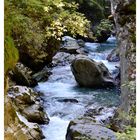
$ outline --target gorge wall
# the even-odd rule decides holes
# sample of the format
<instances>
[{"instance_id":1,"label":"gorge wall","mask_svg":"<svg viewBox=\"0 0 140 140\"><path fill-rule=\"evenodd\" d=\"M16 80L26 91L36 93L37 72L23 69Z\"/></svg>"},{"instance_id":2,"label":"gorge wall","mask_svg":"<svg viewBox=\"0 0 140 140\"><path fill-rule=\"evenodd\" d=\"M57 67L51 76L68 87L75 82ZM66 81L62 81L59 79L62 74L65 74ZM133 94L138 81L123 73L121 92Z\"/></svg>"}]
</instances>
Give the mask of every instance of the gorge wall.
<instances>
[{"instance_id":1,"label":"gorge wall","mask_svg":"<svg viewBox=\"0 0 140 140\"><path fill-rule=\"evenodd\" d=\"M114 18L116 29L117 34L118 44L120 55L120 60L121 80L121 100L122 98L121 112L125 112L127 116L129 116L131 111L134 110L135 110L136 98L136 88L135 84L136 76L136 1L134 0L111 0L112 9L112 14Z\"/></svg>"}]
</instances>

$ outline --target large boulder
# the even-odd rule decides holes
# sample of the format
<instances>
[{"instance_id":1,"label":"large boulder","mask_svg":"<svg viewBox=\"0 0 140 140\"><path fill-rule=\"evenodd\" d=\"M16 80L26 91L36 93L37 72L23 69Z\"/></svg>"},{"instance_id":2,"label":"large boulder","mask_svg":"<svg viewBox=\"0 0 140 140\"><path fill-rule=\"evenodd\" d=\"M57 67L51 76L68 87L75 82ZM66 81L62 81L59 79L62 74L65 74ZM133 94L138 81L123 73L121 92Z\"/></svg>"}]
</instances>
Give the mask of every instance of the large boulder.
<instances>
[{"instance_id":1,"label":"large boulder","mask_svg":"<svg viewBox=\"0 0 140 140\"><path fill-rule=\"evenodd\" d=\"M12 79L13 80L19 85L25 86L32 87L37 85L37 82L32 76L33 71L29 68L25 66L21 63L17 63L14 69L12 69L14 70L10 72L10 76Z\"/></svg>"},{"instance_id":2,"label":"large boulder","mask_svg":"<svg viewBox=\"0 0 140 140\"><path fill-rule=\"evenodd\" d=\"M105 87L112 86L114 85L114 81L109 72L109 71L105 65L101 62L97 62L87 57L83 56L78 56L72 63L71 68L73 73L76 80L80 86L89 87Z\"/></svg>"},{"instance_id":3,"label":"large boulder","mask_svg":"<svg viewBox=\"0 0 140 140\"><path fill-rule=\"evenodd\" d=\"M34 92L31 88L28 88L24 86L25 87L21 86L14 86L10 88L8 92L8 96L11 98L15 108L17 111L18 112L22 115L30 122L41 124L47 124L49 123L49 119L47 115L44 111L43 109L43 105L41 100L38 94L39 93Z\"/></svg>"},{"instance_id":4,"label":"large boulder","mask_svg":"<svg viewBox=\"0 0 140 140\"><path fill-rule=\"evenodd\" d=\"M104 125L89 117L86 117L82 118L76 119L72 121L71 121L68 127L66 136L66 140L116 140L116 138L115 133L111 130L105 127Z\"/></svg>"},{"instance_id":5,"label":"large boulder","mask_svg":"<svg viewBox=\"0 0 140 140\"><path fill-rule=\"evenodd\" d=\"M26 43L22 46L18 46L17 44L17 48L19 52L19 58L20 62L21 62L30 68L34 71L36 71L36 72L41 70L45 65L51 63L52 59L52 58L56 53L59 50L60 46L60 41L56 40L53 38L49 39L51 40L45 39L43 37L39 40L35 40L35 39L29 41L31 42L25 42L27 41L23 42Z\"/></svg>"}]
</instances>

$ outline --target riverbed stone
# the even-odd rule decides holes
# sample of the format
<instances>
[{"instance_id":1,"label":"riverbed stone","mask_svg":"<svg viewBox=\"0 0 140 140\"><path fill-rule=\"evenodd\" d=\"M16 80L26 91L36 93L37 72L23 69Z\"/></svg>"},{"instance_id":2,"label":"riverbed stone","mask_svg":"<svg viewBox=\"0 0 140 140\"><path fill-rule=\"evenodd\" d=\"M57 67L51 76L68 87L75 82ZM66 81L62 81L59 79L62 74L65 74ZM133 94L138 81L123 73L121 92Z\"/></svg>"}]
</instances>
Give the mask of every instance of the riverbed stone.
<instances>
[{"instance_id":1,"label":"riverbed stone","mask_svg":"<svg viewBox=\"0 0 140 140\"><path fill-rule=\"evenodd\" d=\"M114 86L114 81L109 71L105 65L101 62L97 62L85 56L79 55L73 62L72 60L71 69L75 78L77 82L80 86L89 87L109 87Z\"/></svg>"},{"instance_id":2,"label":"riverbed stone","mask_svg":"<svg viewBox=\"0 0 140 140\"><path fill-rule=\"evenodd\" d=\"M49 68L48 67L44 67L42 70L32 75L33 78L38 82L43 82L47 81L50 75L52 74Z\"/></svg>"},{"instance_id":3,"label":"riverbed stone","mask_svg":"<svg viewBox=\"0 0 140 140\"><path fill-rule=\"evenodd\" d=\"M4 110L4 114L5 118L4 121L4 125L5 129L4 130L4 134L5 140L40 140L44 138L42 131L39 125L35 123L28 123L22 120L17 113L17 110L16 110L11 97L8 96L10 95L6 95L5 97Z\"/></svg>"},{"instance_id":4,"label":"riverbed stone","mask_svg":"<svg viewBox=\"0 0 140 140\"><path fill-rule=\"evenodd\" d=\"M78 39L77 42L79 45L79 46L84 47L85 46L85 42L81 39Z\"/></svg>"},{"instance_id":5,"label":"riverbed stone","mask_svg":"<svg viewBox=\"0 0 140 140\"><path fill-rule=\"evenodd\" d=\"M64 52L58 52L53 58L52 64L55 66L58 65L64 66L71 63L75 58L77 56L75 54L71 54Z\"/></svg>"},{"instance_id":6,"label":"riverbed stone","mask_svg":"<svg viewBox=\"0 0 140 140\"><path fill-rule=\"evenodd\" d=\"M8 95L11 99L14 105L16 111L20 112L21 116L22 115L30 122L41 124L47 124L49 123L49 119L47 115L44 111L42 101L41 103L41 98L39 96L37 92L35 92L30 88L23 86L14 86L10 88L8 92Z\"/></svg>"},{"instance_id":7,"label":"riverbed stone","mask_svg":"<svg viewBox=\"0 0 140 140\"><path fill-rule=\"evenodd\" d=\"M57 101L66 103L68 102L71 103L78 103L78 100L76 99L70 98L66 98L68 99L60 99Z\"/></svg>"},{"instance_id":8,"label":"riverbed stone","mask_svg":"<svg viewBox=\"0 0 140 140\"><path fill-rule=\"evenodd\" d=\"M43 113L43 107L42 107L38 104L34 104L28 107L24 108L22 112L29 122L35 122L39 124L49 123L48 122L49 120L45 113L44 111Z\"/></svg>"},{"instance_id":9,"label":"riverbed stone","mask_svg":"<svg viewBox=\"0 0 140 140\"><path fill-rule=\"evenodd\" d=\"M104 125L97 121L92 118L88 117L86 117L82 118L76 119L70 122L68 127L66 136L66 140L116 140L116 138L115 133L111 130L105 127Z\"/></svg>"},{"instance_id":10,"label":"riverbed stone","mask_svg":"<svg viewBox=\"0 0 140 140\"><path fill-rule=\"evenodd\" d=\"M77 54L78 53L77 50L81 48L80 47L77 41L77 40L69 38L66 38L61 48L60 47L60 51L72 54Z\"/></svg>"},{"instance_id":11,"label":"riverbed stone","mask_svg":"<svg viewBox=\"0 0 140 140\"><path fill-rule=\"evenodd\" d=\"M18 62L13 70L14 71L12 71L9 73L12 80L14 81L19 85L31 87L33 87L37 85L37 82L32 76L33 71L29 68L23 64L19 62Z\"/></svg>"}]
</instances>

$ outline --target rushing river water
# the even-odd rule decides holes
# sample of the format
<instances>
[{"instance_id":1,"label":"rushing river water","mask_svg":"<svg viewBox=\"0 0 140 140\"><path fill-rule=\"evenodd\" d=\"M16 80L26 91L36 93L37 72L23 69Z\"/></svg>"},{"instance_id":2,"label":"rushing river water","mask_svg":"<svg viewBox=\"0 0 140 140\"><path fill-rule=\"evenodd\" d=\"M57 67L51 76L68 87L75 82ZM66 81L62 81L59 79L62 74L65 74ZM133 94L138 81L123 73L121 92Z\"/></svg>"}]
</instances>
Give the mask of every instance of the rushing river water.
<instances>
[{"instance_id":1,"label":"rushing river water","mask_svg":"<svg viewBox=\"0 0 140 140\"><path fill-rule=\"evenodd\" d=\"M115 89L96 89L84 88L78 87L70 68L70 64L65 66L57 66L52 69L52 74L49 78L48 81L39 83L37 87L36 86L36 90L41 92L45 94L43 94L44 103L44 107L50 119L50 121L48 125L43 125L42 128L43 132L46 137L45 140L65 140L65 136L67 131L68 123L69 125L70 120L83 116L88 109L92 109L98 107L102 107L106 108L102 114L102 115L97 116L97 119L101 120L111 116L115 106L119 105L119 96L116 92ZM106 59L107 56L116 45L116 40L114 37L110 37L107 41L106 43L93 43L87 42L85 48L88 53L88 56L93 59L97 61L101 61L107 66L111 73L115 70L119 63L112 62L108 62Z\"/></svg>"}]
</instances>

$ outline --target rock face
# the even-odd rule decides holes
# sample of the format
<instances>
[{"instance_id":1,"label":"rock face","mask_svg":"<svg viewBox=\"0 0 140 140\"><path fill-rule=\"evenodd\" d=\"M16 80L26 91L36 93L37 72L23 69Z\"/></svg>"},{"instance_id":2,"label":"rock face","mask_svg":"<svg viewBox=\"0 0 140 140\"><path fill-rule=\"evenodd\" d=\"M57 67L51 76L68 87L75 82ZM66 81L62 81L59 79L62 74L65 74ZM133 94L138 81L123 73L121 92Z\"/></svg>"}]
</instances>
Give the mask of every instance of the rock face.
<instances>
[{"instance_id":1,"label":"rock face","mask_svg":"<svg viewBox=\"0 0 140 140\"><path fill-rule=\"evenodd\" d=\"M119 128L119 131L124 129L124 125L134 124L134 128L135 126L135 122L132 123L126 116L130 116L131 112L133 114L133 117L135 113L134 110L135 110L136 102L136 1L134 0L126 0L128 1L122 0L111 0L112 10L112 14L114 17L114 19L116 27L118 43L120 58L120 68L121 74L120 72L121 78L121 97L122 103L120 107L116 113L113 119L113 123L112 123L117 131ZM119 117L123 115L121 114L124 113L125 115L125 117Z\"/></svg>"},{"instance_id":2,"label":"rock face","mask_svg":"<svg viewBox=\"0 0 140 140\"><path fill-rule=\"evenodd\" d=\"M11 78L19 85L25 86L32 87L37 85L37 81L32 77L32 73L33 73L31 69L25 66L21 63L17 63L14 69L10 74Z\"/></svg>"},{"instance_id":3,"label":"rock face","mask_svg":"<svg viewBox=\"0 0 140 140\"><path fill-rule=\"evenodd\" d=\"M114 84L113 78L111 76L109 72L109 71L104 64L100 62L101 63L98 63L87 57L83 56L78 56L72 63L71 68L76 80L80 86L89 87L104 87L113 86Z\"/></svg>"},{"instance_id":4,"label":"rock face","mask_svg":"<svg viewBox=\"0 0 140 140\"><path fill-rule=\"evenodd\" d=\"M93 119L89 117L85 117L87 118L82 118L71 121L68 127L66 136L66 140L116 140L116 138L115 133L111 130L105 127L100 123Z\"/></svg>"},{"instance_id":5,"label":"rock face","mask_svg":"<svg viewBox=\"0 0 140 140\"><path fill-rule=\"evenodd\" d=\"M21 62L30 68L34 71L40 71L44 66L52 61L52 58L56 53L59 49L60 47L60 42L56 40L52 39L50 39L46 44L45 40L44 43L40 44L38 44L38 43L34 45L35 44L31 45L27 44L24 46L19 46L19 47L17 46L18 51L19 51L20 62ZM34 42L30 43L31 44Z\"/></svg>"},{"instance_id":6,"label":"rock face","mask_svg":"<svg viewBox=\"0 0 140 140\"><path fill-rule=\"evenodd\" d=\"M19 116L16 111L14 106L10 97L6 96L5 95L4 110L4 114L5 118L4 121L4 136L5 140L40 140L44 138L43 134L38 124L34 123L29 123L28 121L28 124L25 118L24 121Z\"/></svg>"},{"instance_id":7,"label":"rock face","mask_svg":"<svg viewBox=\"0 0 140 140\"><path fill-rule=\"evenodd\" d=\"M117 34L119 51L120 53L120 61L121 81L121 85L125 85L123 86L121 86L121 90L122 94L121 93L122 99L122 110L124 110L128 114L131 109L131 105L135 105L136 103L136 96L135 91L136 93L136 87L135 83L136 79L136 1L134 0L126 0L128 1L122 0L111 0L112 8L112 14L114 15L114 19L115 21ZM134 88L129 88L130 86Z\"/></svg>"},{"instance_id":8,"label":"rock face","mask_svg":"<svg viewBox=\"0 0 140 140\"><path fill-rule=\"evenodd\" d=\"M49 119L43 110L43 106L41 102L41 100L36 92L35 92L31 89L26 87L18 86L13 86L15 87L11 87L8 92L9 97L11 98L14 104L16 110L21 114L30 122L41 124L46 124L44 123L48 124L49 120Z\"/></svg>"}]
</instances>

